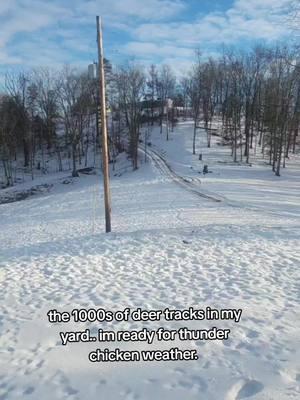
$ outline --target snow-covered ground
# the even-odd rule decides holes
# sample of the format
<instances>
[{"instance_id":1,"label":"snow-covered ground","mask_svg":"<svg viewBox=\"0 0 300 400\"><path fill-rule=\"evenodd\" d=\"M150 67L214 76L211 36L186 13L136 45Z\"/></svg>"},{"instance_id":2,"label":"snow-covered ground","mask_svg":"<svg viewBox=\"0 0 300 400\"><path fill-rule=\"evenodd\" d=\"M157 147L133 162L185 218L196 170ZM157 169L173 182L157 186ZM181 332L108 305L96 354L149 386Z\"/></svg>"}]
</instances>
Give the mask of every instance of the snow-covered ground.
<instances>
[{"instance_id":1,"label":"snow-covered ground","mask_svg":"<svg viewBox=\"0 0 300 400\"><path fill-rule=\"evenodd\" d=\"M224 200L218 203L198 196L178 185L151 163L143 164L140 169L112 179L113 218L113 233L104 235L103 206L101 177L84 175L67 185L55 181L50 192L21 201L0 206L0 299L1 305L0 399L12 399L124 399L128 400L177 399L233 400L244 399L300 399L300 308L299 304L300 230L300 166L295 159L291 168L285 170L281 178L273 177L271 169L259 163L250 167L217 164L218 158L229 161L229 155L217 156L222 150L215 146L203 156L213 173L204 177L197 173L197 158L190 155L191 124L178 125L168 144L154 132L152 137L153 149L161 151L172 167L182 175L201 179L200 189L221 196ZM212 326L231 329L230 339L226 341L156 342L151 345L119 343L121 349L168 349L172 347L198 349L198 361L106 363L89 363L87 354L96 348L115 347L98 343L76 343L61 346L59 331L90 328L94 332L101 328L116 330L149 328L154 329L160 326L170 330L185 326L195 329L207 329ZM117 310L127 307L148 309L184 309L191 307L243 308L241 322L223 321L180 321L61 324L49 324L46 313L51 309L62 311L77 308L103 308ZM178 155L180 150L183 162Z\"/></svg>"},{"instance_id":2,"label":"snow-covered ground","mask_svg":"<svg viewBox=\"0 0 300 400\"><path fill-rule=\"evenodd\" d=\"M286 168L281 169L281 177L276 177L268 163L267 157L262 158L261 149L254 144L250 158L251 167L245 163L234 163L231 156L230 146L220 146L221 138L217 136L212 136L212 149L207 148L206 133L202 130L197 130L196 155L192 155L193 121L180 122L170 134L170 140L166 141L165 127L162 135L156 126L152 131L151 137L155 150L168 160L171 167L182 175L197 178L201 181L201 187L203 191L218 193L230 201L239 204L280 212L290 216L299 215L300 181L299 165L300 161L300 154L291 156L286 162ZM206 163L211 173L205 175L201 174ZM202 153L202 161L199 161L199 153ZM240 155L238 149L238 160Z\"/></svg>"}]
</instances>

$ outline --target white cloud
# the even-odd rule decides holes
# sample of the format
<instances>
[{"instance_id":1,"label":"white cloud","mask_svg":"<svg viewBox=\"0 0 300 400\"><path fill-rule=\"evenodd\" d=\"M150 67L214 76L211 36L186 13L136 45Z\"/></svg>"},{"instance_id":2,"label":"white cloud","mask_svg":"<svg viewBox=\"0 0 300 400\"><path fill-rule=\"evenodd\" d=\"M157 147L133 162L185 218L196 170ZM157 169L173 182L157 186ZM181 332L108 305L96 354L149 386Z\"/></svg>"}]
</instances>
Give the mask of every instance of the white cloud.
<instances>
[{"instance_id":1,"label":"white cloud","mask_svg":"<svg viewBox=\"0 0 300 400\"><path fill-rule=\"evenodd\" d=\"M118 48L118 55L114 56L113 52L107 55L120 59L131 56L145 60L160 61L171 60L178 65L186 66L194 57L194 49L199 48L206 53L215 49L222 43L231 44L248 39L269 41L283 38L289 30L281 17L293 0L236 0L228 10L223 12L211 12L204 15L194 17L187 0L55 0L48 1L43 0L0 0L0 22L1 26L0 47L0 64L5 65L23 63L27 65L31 64L52 65L69 62L76 62L76 53L81 54L81 64L87 63L94 58L96 53L95 34L95 15L102 15L104 19L105 37L118 33L119 35L123 33L132 38L125 44L113 43L113 46L106 42L107 49ZM183 10L192 15L186 20L181 19ZM14 40L17 34L23 34L18 42ZM53 35L61 39L55 42ZM201 10L201 3L196 11Z\"/></svg>"},{"instance_id":2,"label":"white cloud","mask_svg":"<svg viewBox=\"0 0 300 400\"><path fill-rule=\"evenodd\" d=\"M3 46L18 33L30 32L34 32L51 25L64 15L66 17L70 16L70 12L67 8L51 3L42 2L38 0L24 0L22 1L16 1L12 2L5 8L0 7L0 15L4 19L1 22L1 39L0 46ZM1 15L1 11L5 14L5 16Z\"/></svg>"},{"instance_id":3,"label":"white cloud","mask_svg":"<svg viewBox=\"0 0 300 400\"><path fill-rule=\"evenodd\" d=\"M119 20L123 20L129 17L133 17L146 20L159 20L172 17L182 11L186 6L185 2L180 0L147 0L143 1L139 0L112 0L108 1L104 0L89 0L88 2L80 3L77 9L80 11L90 15L99 15L106 16L112 20L117 17Z\"/></svg>"},{"instance_id":4,"label":"white cloud","mask_svg":"<svg viewBox=\"0 0 300 400\"><path fill-rule=\"evenodd\" d=\"M261 16L262 14L267 15L281 13L283 9L289 8L293 0L236 0L234 6L232 10L242 14L245 14L252 17Z\"/></svg>"},{"instance_id":5,"label":"white cloud","mask_svg":"<svg viewBox=\"0 0 300 400\"><path fill-rule=\"evenodd\" d=\"M284 22L284 15L293 0L236 0L230 8L223 12L213 12L199 16L195 20L163 23L158 21L141 23L131 30L131 36L135 39L121 47L122 53L148 60L158 59L162 62L169 62L176 66L177 70L182 69L186 69L194 57L194 49L201 49L204 58L218 55L217 50L221 44L233 45L245 41L255 41L262 40L266 42L275 41L287 37L289 30L288 26Z\"/></svg>"},{"instance_id":6,"label":"white cloud","mask_svg":"<svg viewBox=\"0 0 300 400\"><path fill-rule=\"evenodd\" d=\"M139 57L149 57L153 58L153 55L161 57L168 57L175 56L179 58L189 58L194 55L194 51L192 49L183 47L177 47L173 45L167 44L160 45L160 44L149 42L129 42L121 48L121 52L125 54L131 55L135 55Z\"/></svg>"},{"instance_id":7,"label":"white cloud","mask_svg":"<svg viewBox=\"0 0 300 400\"><path fill-rule=\"evenodd\" d=\"M213 12L201 17L194 21L186 22L163 24L157 23L141 24L134 29L133 36L140 41L149 41L150 37L152 41L173 40L180 45L191 46L199 45L216 44L224 43L231 44L240 40L245 39L264 40L268 41L280 39L288 32L288 28L283 22L283 13L292 0L237 0L232 7L223 13L219 13Z\"/></svg>"},{"instance_id":8,"label":"white cloud","mask_svg":"<svg viewBox=\"0 0 300 400\"><path fill-rule=\"evenodd\" d=\"M0 49L0 64L6 65L13 64L20 64L22 61L23 60L19 57L10 56L4 51Z\"/></svg>"},{"instance_id":9,"label":"white cloud","mask_svg":"<svg viewBox=\"0 0 300 400\"><path fill-rule=\"evenodd\" d=\"M173 17L185 8L184 2L180 0L147 0L142 4L140 0L51 0L51 2L43 0L16 0L0 1L0 22L1 26L0 49L0 61L2 65L19 63L23 61L25 63L48 59L54 63L61 59L62 52L64 51L65 62L69 62L73 58L75 52L89 53L92 58L91 52L96 51L94 26L96 14L104 16L104 27L130 32L133 26L139 21L160 20ZM51 33L60 36L61 41L55 46L51 37ZM17 34L24 34L16 44L15 39ZM49 53L48 57L40 57L44 53Z\"/></svg>"}]
</instances>

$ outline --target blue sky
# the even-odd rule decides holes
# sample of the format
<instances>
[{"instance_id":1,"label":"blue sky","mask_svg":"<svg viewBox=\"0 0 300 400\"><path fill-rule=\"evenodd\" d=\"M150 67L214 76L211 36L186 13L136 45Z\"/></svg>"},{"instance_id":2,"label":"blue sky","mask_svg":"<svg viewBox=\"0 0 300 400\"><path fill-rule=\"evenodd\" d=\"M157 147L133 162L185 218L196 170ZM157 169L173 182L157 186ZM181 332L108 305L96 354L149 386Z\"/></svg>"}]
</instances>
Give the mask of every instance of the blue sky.
<instances>
[{"instance_id":1,"label":"blue sky","mask_svg":"<svg viewBox=\"0 0 300 400\"><path fill-rule=\"evenodd\" d=\"M41 66L58 67L66 63L73 64L83 68L96 58L96 43L95 18L97 14L103 16L105 55L114 63L120 63L132 58L145 64L156 63L171 63L177 71L182 71L190 65L194 56L195 49L199 48L205 56L214 55L220 52L222 43L229 46L236 46L244 48L257 41L267 42L290 39L289 27L284 22L286 13L294 0L63 0L0 0L0 73L13 68L22 68Z\"/></svg>"}]
</instances>

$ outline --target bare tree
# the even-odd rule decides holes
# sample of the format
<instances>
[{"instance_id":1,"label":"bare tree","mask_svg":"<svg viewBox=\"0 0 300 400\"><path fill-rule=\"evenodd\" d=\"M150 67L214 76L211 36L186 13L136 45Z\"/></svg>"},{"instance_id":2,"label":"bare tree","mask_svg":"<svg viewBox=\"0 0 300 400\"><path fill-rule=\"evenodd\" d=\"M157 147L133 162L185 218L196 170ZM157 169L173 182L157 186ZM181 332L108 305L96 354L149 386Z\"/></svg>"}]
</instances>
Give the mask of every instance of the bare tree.
<instances>
[{"instance_id":1,"label":"bare tree","mask_svg":"<svg viewBox=\"0 0 300 400\"><path fill-rule=\"evenodd\" d=\"M193 66L192 72L189 78L189 84L187 89L190 102L192 111L192 117L194 122L193 137L193 154L196 154L196 137L197 129L200 117L201 101L201 87L202 83L201 66L199 62Z\"/></svg>"},{"instance_id":2,"label":"bare tree","mask_svg":"<svg viewBox=\"0 0 300 400\"><path fill-rule=\"evenodd\" d=\"M167 134L166 137L168 141L169 136L168 113L168 107L167 100L174 95L174 91L176 82L176 79L169 65L162 65L158 71L157 82L157 92L160 102L160 131L162 134L162 128L164 115L166 115L166 130Z\"/></svg>"},{"instance_id":3,"label":"bare tree","mask_svg":"<svg viewBox=\"0 0 300 400\"><path fill-rule=\"evenodd\" d=\"M138 168L138 148L140 132L141 114L141 101L144 94L146 78L142 69L136 65L131 64L127 66L120 68L116 75L116 80L117 80L121 98L120 105L127 123L129 138L129 153L132 160L133 168L134 170Z\"/></svg>"}]
</instances>

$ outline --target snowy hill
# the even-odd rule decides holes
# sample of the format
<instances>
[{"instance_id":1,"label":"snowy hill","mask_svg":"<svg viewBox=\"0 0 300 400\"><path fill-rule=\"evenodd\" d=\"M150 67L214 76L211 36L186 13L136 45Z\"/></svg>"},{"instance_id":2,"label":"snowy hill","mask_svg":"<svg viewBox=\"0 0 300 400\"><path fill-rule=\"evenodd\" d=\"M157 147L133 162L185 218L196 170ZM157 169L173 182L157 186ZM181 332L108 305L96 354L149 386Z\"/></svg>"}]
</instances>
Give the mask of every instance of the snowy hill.
<instances>
[{"instance_id":1,"label":"snowy hill","mask_svg":"<svg viewBox=\"0 0 300 400\"><path fill-rule=\"evenodd\" d=\"M49 192L31 197L23 201L0 205L0 231L1 255L0 286L1 316L0 398L7 400L24 398L49 400L66 399L186 400L295 399L300 398L300 319L299 291L300 243L300 164L298 158L293 159L281 178L274 177L260 159L251 166L230 165L230 156L214 143L210 150L203 148L203 161L190 153L191 126L187 123L176 127L168 143L156 130L152 133L148 164L143 163L138 171L125 173L112 179L112 234L104 234L104 218L101 177L97 175L83 175L64 185L57 178ZM196 361L158 362L90 363L87 354L98 346L93 343L72 343L62 347L59 331L90 328L93 333L99 328L125 330L153 328L177 329L184 326L194 329L207 329L215 325L232 330L227 341L156 342L151 345L133 342L118 344L124 349L168 349L172 347L196 349L200 358ZM76 308L105 308L111 310L141 307L146 310L201 308L208 306L218 308L242 308L241 322L182 321L90 323L49 324L47 316L48 310L70 311ZM213 172L204 176L200 173L205 163ZM158 153L163 159L160 163L150 156L151 151ZM186 178L186 186L180 180L177 176ZM109 348L117 347L106 343Z\"/></svg>"}]
</instances>

